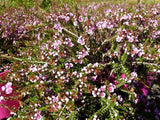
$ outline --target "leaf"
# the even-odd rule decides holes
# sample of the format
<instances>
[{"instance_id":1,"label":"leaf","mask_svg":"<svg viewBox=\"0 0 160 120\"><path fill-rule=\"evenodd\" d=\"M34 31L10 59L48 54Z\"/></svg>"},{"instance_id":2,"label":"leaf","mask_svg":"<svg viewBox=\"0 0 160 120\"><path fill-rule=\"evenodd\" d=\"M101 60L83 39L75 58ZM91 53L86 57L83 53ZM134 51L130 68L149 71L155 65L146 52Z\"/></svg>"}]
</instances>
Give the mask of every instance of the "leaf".
<instances>
[{"instance_id":1,"label":"leaf","mask_svg":"<svg viewBox=\"0 0 160 120\"><path fill-rule=\"evenodd\" d=\"M129 56L125 53L124 53L121 58L122 63L124 64L126 61L128 57Z\"/></svg>"}]
</instances>

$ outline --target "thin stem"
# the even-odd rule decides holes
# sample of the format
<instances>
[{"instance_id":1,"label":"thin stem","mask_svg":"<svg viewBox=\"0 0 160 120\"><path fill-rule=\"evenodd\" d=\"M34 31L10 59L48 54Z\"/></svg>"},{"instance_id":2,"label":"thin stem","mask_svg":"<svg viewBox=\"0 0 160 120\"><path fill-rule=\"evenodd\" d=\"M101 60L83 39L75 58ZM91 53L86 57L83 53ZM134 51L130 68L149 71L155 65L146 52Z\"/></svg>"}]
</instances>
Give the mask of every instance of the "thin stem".
<instances>
[{"instance_id":1,"label":"thin stem","mask_svg":"<svg viewBox=\"0 0 160 120\"><path fill-rule=\"evenodd\" d=\"M12 59L16 61L27 62L33 63L44 64L49 64L51 63L40 61L34 61L28 60L24 60L20 58L13 57L6 55L0 55L0 57L10 59Z\"/></svg>"},{"instance_id":2,"label":"thin stem","mask_svg":"<svg viewBox=\"0 0 160 120\"><path fill-rule=\"evenodd\" d=\"M77 38L79 38L78 35L75 34L63 27L62 29L66 32L73 36Z\"/></svg>"},{"instance_id":3,"label":"thin stem","mask_svg":"<svg viewBox=\"0 0 160 120\"><path fill-rule=\"evenodd\" d=\"M131 62L134 64L142 64L147 65L156 66L160 67L160 65L154 63L142 62L137 61L135 62Z\"/></svg>"}]
</instances>

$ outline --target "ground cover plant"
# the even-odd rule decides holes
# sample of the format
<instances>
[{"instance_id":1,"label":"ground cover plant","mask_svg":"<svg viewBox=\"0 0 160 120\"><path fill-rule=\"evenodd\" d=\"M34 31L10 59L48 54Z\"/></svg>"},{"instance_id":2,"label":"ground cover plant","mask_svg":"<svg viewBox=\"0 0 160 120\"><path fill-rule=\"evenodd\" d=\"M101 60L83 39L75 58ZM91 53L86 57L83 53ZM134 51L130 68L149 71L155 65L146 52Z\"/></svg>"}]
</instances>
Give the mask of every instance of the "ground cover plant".
<instances>
[{"instance_id":1,"label":"ground cover plant","mask_svg":"<svg viewBox=\"0 0 160 120\"><path fill-rule=\"evenodd\" d=\"M158 88L160 77L160 65L159 61L160 55L160 4L140 4L142 5L122 3L120 4L115 4L108 2L84 4L77 4L72 1L72 5L66 4L57 5L52 3L54 9L50 9L44 10L42 5L26 8L25 6L16 8L12 7L6 8L0 18L0 38L1 66L0 83L1 83L0 100L2 102L9 100L19 100L19 107L15 106L8 108L8 105L1 106L10 110L10 119L14 119L59 120L72 120L76 119L83 120L87 119L92 120L115 120L124 119L128 120L141 119L160 119L160 107L158 103L160 102L160 97L153 98L152 92L153 86Z\"/></svg>"}]
</instances>

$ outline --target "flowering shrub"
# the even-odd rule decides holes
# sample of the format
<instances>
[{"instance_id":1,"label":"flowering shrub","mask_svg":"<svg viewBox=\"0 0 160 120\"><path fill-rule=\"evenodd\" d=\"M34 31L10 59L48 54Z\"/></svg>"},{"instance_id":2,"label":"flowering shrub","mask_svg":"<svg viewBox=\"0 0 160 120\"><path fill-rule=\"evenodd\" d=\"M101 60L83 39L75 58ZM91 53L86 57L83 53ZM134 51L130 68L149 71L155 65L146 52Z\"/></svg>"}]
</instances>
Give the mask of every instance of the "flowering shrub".
<instances>
[{"instance_id":1,"label":"flowering shrub","mask_svg":"<svg viewBox=\"0 0 160 120\"><path fill-rule=\"evenodd\" d=\"M34 119L38 120L45 119L91 119L95 120L112 119L144 119L138 113L139 108L136 107L140 104L145 104L152 85L159 80L160 68L159 62L160 54L160 18L159 13L160 5L156 4L153 6L147 4L139 9L130 6L126 8L124 4L112 5L107 3L99 4L92 3L87 6L82 5L78 5L75 10L66 5L57 12L50 11L50 13L45 13L44 11L38 12L33 8L28 13L24 13L23 9L19 10L13 10L13 13L10 17L8 13L3 15L3 20L0 21L1 40L3 44L8 40L13 42L12 49L7 54L2 54L1 57L14 61L10 64L12 68L11 72L5 80L0 80L3 85L1 89L6 95L12 93L12 84L16 86L15 92L20 93L16 96L21 99L18 112L10 110L13 113L12 118ZM159 119L159 108L156 108L155 119ZM13 54L12 50L15 46L17 48ZM10 98L0 95L6 100ZM31 14L33 9L37 14ZM20 45L23 41L25 43Z\"/></svg>"}]
</instances>

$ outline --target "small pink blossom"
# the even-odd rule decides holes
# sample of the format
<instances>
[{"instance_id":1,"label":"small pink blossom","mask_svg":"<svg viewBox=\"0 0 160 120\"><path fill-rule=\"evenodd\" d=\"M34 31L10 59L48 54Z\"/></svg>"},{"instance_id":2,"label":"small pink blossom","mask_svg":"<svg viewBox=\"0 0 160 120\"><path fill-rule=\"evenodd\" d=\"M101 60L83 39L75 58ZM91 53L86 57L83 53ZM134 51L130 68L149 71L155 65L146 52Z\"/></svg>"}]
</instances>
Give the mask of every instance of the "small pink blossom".
<instances>
[{"instance_id":1,"label":"small pink blossom","mask_svg":"<svg viewBox=\"0 0 160 120\"><path fill-rule=\"evenodd\" d=\"M106 95L104 92L101 92L100 95L103 99Z\"/></svg>"},{"instance_id":2,"label":"small pink blossom","mask_svg":"<svg viewBox=\"0 0 160 120\"><path fill-rule=\"evenodd\" d=\"M65 63L65 67L66 69L69 68L69 70L72 66L73 68L73 64L71 63Z\"/></svg>"},{"instance_id":3,"label":"small pink blossom","mask_svg":"<svg viewBox=\"0 0 160 120\"><path fill-rule=\"evenodd\" d=\"M70 19L70 17L68 16L67 17L66 15L65 20L67 23Z\"/></svg>"},{"instance_id":4,"label":"small pink blossom","mask_svg":"<svg viewBox=\"0 0 160 120\"><path fill-rule=\"evenodd\" d=\"M93 97L97 97L96 91L92 91L92 93Z\"/></svg>"},{"instance_id":5,"label":"small pink blossom","mask_svg":"<svg viewBox=\"0 0 160 120\"><path fill-rule=\"evenodd\" d=\"M96 76L92 76L91 79L93 81L95 81L97 77L97 74Z\"/></svg>"},{"instance_id":6,"label":"small pink blossom","mask_svg":"<svg viewBox=\"0 0 160 120\"><path fill-rule=\"evenodd\" d=\"M6 94L11 94L13 91L12 87L12 83L10 82L7 83L3 86L1 88L3 92L4 90Z\"/></svg>"},{"instance_id":7,"label":"small pink blossom","mask_svg":"<svg viewBox=\"0 0 160 120\"><path fill-rule=\"evenodd\" d=\"M132 43L134 41L134 37L132 36L127 36L128 40L128 41Z\"/></svg>"},{"instance_id":8,"label":"small pink blossom","mask_svg":"<svg viewBox=\"0 0 160 120\"><path fill-rule=\"evenodd\" d=\"M109 92L112 92L110 93L114 92L114 89L112 85L110 88L109 86L109 90L108 88Z\"/></svg>"},{"instance_id":9,"label":"small pink blossom","mask_svg":"<svg viewBox=\"0 0 160 120\"><path fill-rule=\"evenodd\" d=\"M89 29L86 31L89 35L93 35L93 31L90 29Z\"/></svg>"},{"instance_id":10,"label":"small pink blossom","mask_svg":"<svg viewBox=\"0 0 160 120\"><path fill-rule=\"evenodd\" d=\"M118 99L121 103L123 100L123 99L121 95L118 95Z\"/></svg>"},{"instance_id":11,"label":"small pink blossom","mask_svg":"<svg viewBox=\"0 0 160 120\"><path fill-rule=\"evenodd\" d=\"M77 26L78 24L79 23L75 20L73 23L74 26Z\"/></svg>"},{"instance_id":12,"label":"small pink blossom","mask_svg":"<svg viewBox=\"0 0 160 120\"><path fill-rule=\"evenodd\" d=\"M137 77L137 73L136 72L132 72L131 75L133 77Z\"/></svg>"},{"instance_id":13,"label":"small pink blossom","mask_svg":"<svg viewBox=\"0 0 160 120\"><path fill-rule=\"evenodd\" d=\"M122 86L124 89L128 87L128 84L125 84Z\"/></svg>"},{"instance_id":14,"label":"small pink blossom","mask_svg":"<svg viewBox=\"0 0 160 120\"><path fill-rule=\"evenodd\" d=\"M79 37L77 42L82 45L86 45L85 44L84 38L83 40L81 35L80 37Z\"/></svg>"},{"instance_id":15,"label":"small pink blossom","mask_svg":"<svg viewBox=\"0 0 160 120\"><path fill-rule=\"evenodd\" d=\"M124 37L117 36L116 40L117 42L121 42L123 38Z\"/></svg>"},{"instance_id":16,"label":"small pink blossom","mask_svg":"<svg viewBox=\"0 0 160 120\"><path fill-rule=\"evenodd\" d=\"M41 112L39 111L37 111L34 116L35 116L35 119L38 120L42 120Z\"/></svg>"},{"instance_id":17,"label":"small pink blossom","mask_svg":"<svg viewBox=\"0 0 160 120\"><path fill-rule=\"evenodd\" d=\"M140 51L136 48L135 47L133 51L134 53L135 54L136 54Z\"/></svg>"},{"instance_id":18,"label":"small pink blossom","mask_svg":"<svg viewBox=\"0 0 160 120\"><path fill-rule=\"evenodd\" d=\"M103 91L105 91L106 87L105 85L103 86L101 86L100 90Z\"/></svg>"},{"instance_id":19,"label":"small pink blossom","mask_svg":"<svg viewBox=\"0 0 160 120\"><path fill-rule=\"evenodd\" d=\"M79 64L82 64L82 60L80 58L78 61Z\"/></svg>"},{"instance_id":20,"label":"small pink blossom","mask_svg":"<svg viewBox=\"0 0 160 120\"><path fill-rule=\"evenodd\" d=\"M78 21L81 22L83 22L83 17L81 16L80 15Z\"/></svg>"},{"instance_id":21,"label":"small pink blossom","mask_svg":"<svg viewBox=\"0 0 160 120\"><path fill-rule=\"evenodd\" d=\"M60 23L57 24L56 25L55 23L54 28L58 30L58 32L62 32L62 28L60 24Z\"/></svg>"},{"instance_id":22,"label":"small pink blossom","mask_svg":"<svg viewBox=\"0 0 160 120\"><path fill-rule=\"evenodd\" d=\"M123 79L127 78L126 77L125 74L122 74L121 77Z\"/></svg>"},{"instance_id":23,"label":"small pink blossom","mask_svg":"<svg viewBox=\"0 0 160 120\"><path fill-rule=\"evenodd\" d=\"M6 94L11 94L13 90L11 87L9 88L8 88L5 90Z\"/></svg>"}]
</instances>

